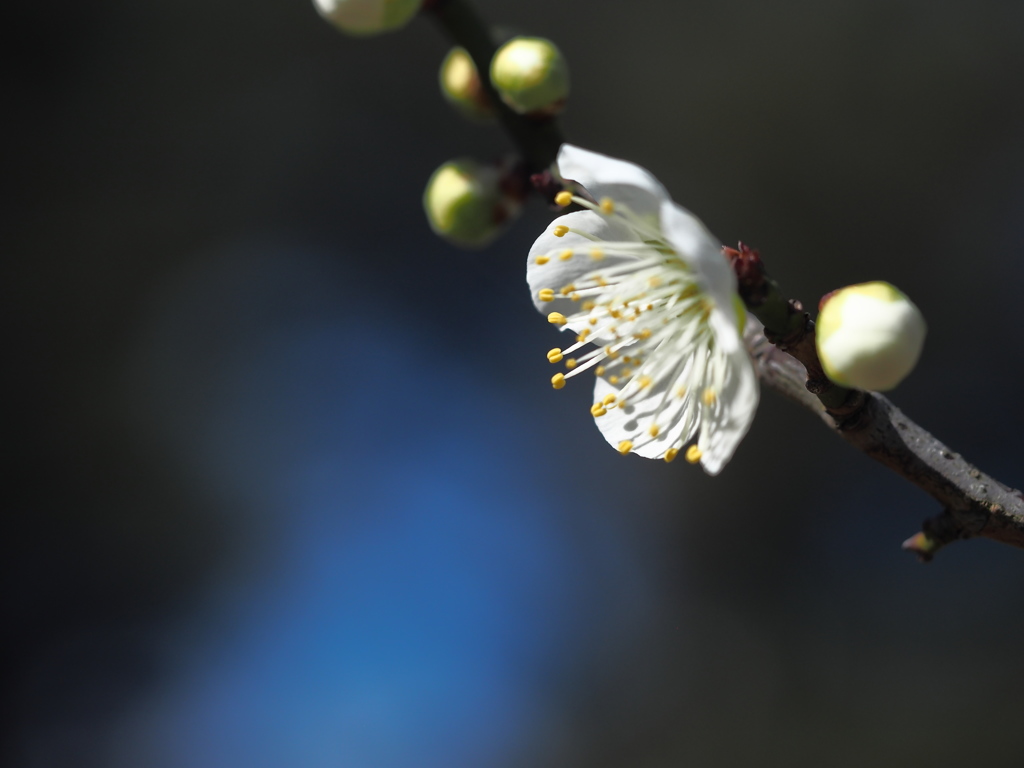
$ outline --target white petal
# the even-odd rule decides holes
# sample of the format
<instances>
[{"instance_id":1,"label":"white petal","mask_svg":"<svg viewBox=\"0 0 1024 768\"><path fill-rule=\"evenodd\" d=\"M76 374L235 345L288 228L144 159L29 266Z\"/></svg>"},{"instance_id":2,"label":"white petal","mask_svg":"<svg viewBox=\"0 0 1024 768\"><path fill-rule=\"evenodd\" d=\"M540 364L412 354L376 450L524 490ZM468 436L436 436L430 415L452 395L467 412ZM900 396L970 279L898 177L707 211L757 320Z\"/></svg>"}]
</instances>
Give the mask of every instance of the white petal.
<instances>
[{"instance_id":1,"label":"white petal","mask_svg":"<svg viewBox=\"0 0 1024 768\"><path fill-rule=\"evenodd\" d=\"M610 198L618 204L627 206L639 216L656 221L662 203L669 200L668 193L652 174L640 166L593 152L568 144L563 144L559 152L557 163L560 175L565 179L578 182L598 201L605 197Z\"/></svg>"},{"instance_id":2,"label":"white petal","mask_svg":"<svg viewBox=\"0 0 1024 768\"><path fill-rule=\"evenodd\" d=\"M680 398L674 394L679 384L678 377L669 379L665 378L630 398L630 404L623 408L618 406L607 410L606 414L595 418L597 426L606 440L616 449L625 439L633 442L632 452L645 458L662 459L669 448L677 447L692 438L697 426L693 411L695 404L691 397ZM597 378L595 385L594 402L600 402L608 394L618 395L620 390L602 378ZM657 424L659 431L656 437L650 436L649 429L652 424Z\"/></svg>"},{"instance_id":3,"label":"white petal","mask_svg":"<svg viewBox=\"0 0 1024 768\"><path fill-rule=\"evenodd\" d=\"M702 452L701 465L709 475L717 475L730 459L752 423L759 399L758 381L750 357L732 321L725 313L716 310L712 312L709 321L715 333L717 349L715 353L725 356L727 376L721 391L717 393L719 408L712 418L703 424L698 444Z\"/></svg>"},{"instance_id":4,"label":"white petal","mask_svg":"<svg viewBox=\"0 0 1024 768\"><path fill-rule=\"evenodd\" d=\"M731 267L722 252L720 243L693 214L671 201L666 201L661 208L661 226L668 242L694 271L699 285L726 314L735 317L735 311L732 305L732 298L736 291L736 279Z\"/></svg>"},{"instance_id":5,"label":"white petal","mask_svg":"<svg viewBox=\"0 0 1024 768\"><path fill-rule=\"evenodd\" d=\"M562 250L581 247L587 251L598 244L572 231L559 238L552 234L556 226L565 226L585 232L607 241L620 242L641 242L634 232L615 219L610 219L590 211L577 211L557 218L534 243L529 252L527 267L527 280L536 309L546 315L555 311L568 315L579 312L579 304L559 295L559 290L598 268L612 266L626 260L620 257L608 256L598 264L585 253L576 255L564 262L557 256ZM538 297L541 290L547 288L554 289L557 299L547 302L541 301ZM536 256L548 256L548 262L537 265Z\"/></svg>"}]
</instances>

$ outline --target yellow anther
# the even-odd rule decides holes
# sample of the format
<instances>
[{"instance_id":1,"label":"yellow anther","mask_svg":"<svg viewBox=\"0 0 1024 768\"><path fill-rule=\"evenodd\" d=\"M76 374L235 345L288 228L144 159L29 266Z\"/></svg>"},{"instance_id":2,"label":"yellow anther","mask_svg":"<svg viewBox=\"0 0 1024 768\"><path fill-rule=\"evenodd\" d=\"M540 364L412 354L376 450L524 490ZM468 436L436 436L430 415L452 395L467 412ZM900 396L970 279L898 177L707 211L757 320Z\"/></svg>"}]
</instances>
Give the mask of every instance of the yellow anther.
<instances>
[{"instance_id":1,"label":"yellow anther","mask_svg":"<svg viewBox=\"0 0 1024 768\"><path fill-rule=\"evenodd\" d=\"M570 358L565 360L565 365L568 370L571 370L575 368L577 364L577 359Z\"/></svg>"},{"instance_id":2,"label":"yellow anther","mask_svg":"<svg viewBox=\"0 0 1024 768\"><path fill-rule=\"evenodd\" d=\"M671 448L664 454L664 461L667 463L671 463L675 459L678 454L679 450L676 448Z\"/></svg>"},{"instance_id":3,"label":"yellow anther","mask_svg":"<svg viewBox=\"0 0 1024 768\"><path fill-rule=\"evenodd\" d=\"M713 405L717 398L715 391L710 388L708 388L703 391L702 398L704 404L709 407Z\"/></svg>"},{"instance_id":4,"label":"yellow anther","mask_svg":"<svg viewBox=\"0 0 1024 768\"><path fill-rule=\"evenodd\" d=\"M609 393L603 398L602 403L604 405L610 405L615 402L616 398L616 394Z\"/></svg>"},{"instance_id":5,"label":"yellow anther","mask_svg":"<svg viewBox=\"0 0 1024 768\"><path fill-rule=\"evenodd\" d=\"M687 388L684 386L679 386L675 392L675 396L681 399L686 397L687 393Z\"/></svg>"},{"instance_id":6,"label":"yellow anther","mask_svg":"<svg viewBox=\"0 0 1024 768\"><path fill-rule=\"evenodd\" d=\"M611 317L617 319L621 318L621 313L619 310L615 309L609 309L609 313Z\"/></svg>"},{"instance_id":7,"label":"yellow anther","mask_svg":"<svg viewBox=\"0 0 1024 768\"><path fill-rule=\"evenodd\" d=\"M653 423L648 430L649 435L653 438L656 438L660 432L659 426Z\"/></svg>"},{"instance_id":8,"label":"yellow anther","mask_svg":"<svg viewBox=\"0 0 1024 768\"><path fill-rule=\"evenodd\" d=\"M551 379L551 384L554 389L559 390L565 386L566 382L564 374L560 373L556 373Z\"/></svg>"},{"instance_id":9,"label":"yellow anther","mask_svg":"<svg viewBox=\"0 0 1024 768\"><path fill-rule=\"evenodd\" d=\"M652 331L648 328L643 328L636 336L640 339L648 339L652 336Z\"/></svg>"},{"instance_id":10,"label":"yellow anther","mask_svg":"<svg viewBox=\"0 0 1024 768\"><path fill-rule=\"evenodd\" d=\"M567 323L566 317L562 314L558 312L551 312L547 317L548 322L552 324L563 325Z\"/></svg>"},{"instance_id":11,"label":"yellow anther","mask_svg":"<svg viewBox=\"0 0 1024 768\"><path fill-rule=\"evenodd\" d=\"M625 440L620 442L618 446L618 451L621 453L619 454L626 455L633 449L633 442L629 440Z\"/></svg>"},{"instance_id":12,"label":"yellow anther","mask_svg":"<svg viewBox=\"0 0 1024 768\"><path fill-rule=\"evenodd\" d=\"M570 300L574 301L575 302L580 300L580 296L578 293L574 292L569 295Z\"/></svg>"},{"instance_id":13,"label":"yellow anther","mask_svg":"<svg viewBox=\"0 0 1024 768\"><path fill-rule=\"evenodd\" d=\"M698 463L703 455L701 449L696 445L692 445L686 450L685 457L686 461L692 464Z\"/></svg>"},{"instance_id":14,"label":"yellow anther","mask_svg":"<svg viewBox=\"0 0 1024 768\"><path fill-rule=\"evenodd\" d=\"M581 305L581 309L588 312L594 309L596 305L595 302L588 300Z\"/></svg>"},{"instance_id":15,"label":"yellow anther","mask_svg":"<svg viewBox=\"0 0 1024 768\"><path fill-rule=\"evenodd\" d=\"M592 248L590 251L590 255L592 259L598 261L604 259L605 255L604 251L599 248Z\"/></svg>"},{"instance_id":16,"label":"yellow anther","mask_svg":"<svg viewBox=\"0 0 1024 768\"><path fill-rule=\"evenodd\" d=\"M627 367L622 369L621 373L624 378L627 378L631 376L633 372L632 369L631 369Z\"/></svg>"},{"instance_id":17,"label":"yellow anther","mask_svg":"<svg viewBox=\"0 0 1024 768\"><path fill-rule=\"evenodd\" d=\"M598 366L595 370L595 375L598 376L603 376L605 372L605 367L603 366Z\"/></svg>"},{"instance_id":18,"label":"yellow anther","mask_svg":"<svg viewBox=\"0 0 1024 768\"><path fill-rule=\"evenodd\" d=\"M575 287L572 283L561 288L560 292L562 296L567 296L575 290Z\"/></svg>"},{"instance_id":19,"label":"yellow anther","mask_svg":"<svg viewBox=\"0 0 1024 768\"><path fill-rule=\"evenodd\" d=\"M652 288L659 287L662 283L661 277L657 276L653 276L648 279L648 285Z\"/></svg>"},{"instance_id":20,"label":"yellow anther","mask_svg":"<svg viewBox=\"0 0 1024 768\"><path fill-rule=\"evenodd\" d=\"M553 364L559 362L563 359L563 355L561 349L557 348L552 348L547 354L547 358L549 362Z\"/></svg>"},{"instance_id":21,"label":"yellow anther","mask_svg":"<svg viewBox=\"0 0 1024 768\"><path fill-rule=\"evenodd\" d=\"M563 237L569 232L569 228L564 225L557 225L553 230L553 234L557 237Z\"/></svg>"},{"instance_id":22,"label":"yellow anther","mask_svg":"<svg viewBox=\"0 0 1024 768\"><path fill-rule=\"evenodd\" d=\"M538 292L538 296L539 300L545 302L551 301L555 298L555 293L553 289L548 288L542 289Z\"/></svg>"},{"instance_id":23,"label":"yellow anther","mask_svg":"<svg viewBox=\"0 0 1024 768\"><path fill-rule=\"evenodd\" d=\"M651 385L652 381L651 377L644 375L638 378L637 382L639 387L642 389L649 387Z\"/></svg>"},{"instance_id":24,"label":"yellow anther","mask_svg":"<svg viewBox=\"0 0 1024 768\"><path fill-rule=\"evenodd\" d=\"M559 259L563 261L567 261L567 260L571 259L575 252L571 249L563 249L559 254Z\"/></svg>"},{"instance_id":25,"label":"yellow anther","mask_svg":"<svg viewBox=\"0 0 1024 768\"><path fill-rule=\"evenodd\" d=\"M609 215L613 213L615 209L614 201L610 198L606 197L600 201L600 209L604 214Z\"/></svg>"},{"instance_id":26,"label":"yellow anther","mask_svg":"<svg viewBox=\"0 0 1024 768\"><path fill-rule=\"evenodd\" d=\"M592 279L601 287L607 287L608 283L606 279L601 276L596 276Z\"/></svg>"},{"instance_id":27,"label":"yellow anther","mask_svg":"<svg viewBox=\"0 0 1024 768\"><path fill-rule=\"evenodd\" d=\"M588 319L588 323L593 326L597 324L598 320L596 317L591 317L589 318Z\"/></svg>"},{"instance_id":28,"label":"yellow anther","mask_svg":"<svg viewBox=\"0 0 1024 768\"><path fill-rule=\"evenodd\" d=\"M556 194L555 198L555 202L558 206L565 207L571 204L572 200L572 193L567 190L563 190Z\"/></svg>"},{"instance_id":29,"label":"yellow anther","mask_svg":"<svg viewBox=\"0 0 1024 768\"><path fill-rule=\"evenodd\" d=\"M581 343L586 341L590 334L590 329L583 329L577 336L577 342Z\"/></svg>"},{"instance_id":30,"label":"yellow anther","mask_svg":"<svg viewBox=\"0 0 1024 768\"><path fill-rule=\"evenodd\" d=\"M607 412L601 403L595 403L590 410L591 414L595 417L599 417L605 415Z\"/></svg>"},{"instance_id":31,"label":"yellow anther","mask_svg":"<svg viewBox=\"0 0 1024 768\"><path fill-rule=\"evenodd\" d=\"M549 257L546 255L540 255L536 257L535 262L538 265L543 265L549 262Z\"/></svg>"},{"instance_id":32,"label":"yellow anther","mask_svg":"<svg viewBox=\"0 0 1024 768\"><path fill-rule=\"evenodd\" d=\"M613 351L610 346L605 346L603 349L606 357L613 360L619 357L619 353L617 351Z\"/></svg>"},{"instance_id":33,"label":"yellow anther","mask_svg":"<svg viewBox=\"0 0 1024 768\"><path fill-rule=\"evenodd\" d=\"M608 378L609 383L614 384L612 385L617 384L619 380L618 376L613 375Z\"/></svg>"}]
</instances>

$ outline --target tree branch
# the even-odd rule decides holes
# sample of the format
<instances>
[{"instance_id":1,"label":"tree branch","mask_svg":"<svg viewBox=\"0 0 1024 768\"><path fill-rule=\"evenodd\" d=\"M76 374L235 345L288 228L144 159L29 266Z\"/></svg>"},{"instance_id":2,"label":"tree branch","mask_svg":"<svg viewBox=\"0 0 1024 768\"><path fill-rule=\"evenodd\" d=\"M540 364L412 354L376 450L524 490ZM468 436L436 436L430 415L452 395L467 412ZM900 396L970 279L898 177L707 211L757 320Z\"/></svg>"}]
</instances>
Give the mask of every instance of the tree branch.
<instances>
[{"instance_id":1,"label":"tree branch","mask_svg":"<svg viewBox=\"0 0 1024 768\"><path fill-rule=\"evenodd\" d=\"M921 488L942 505L942 513L923 522L922 531L907 539L902 546L927 563L942 546L960 539L983 537L1024 549L1024 495L977 469L910 419L881 394L841 388L824 379L814 342L814 324L797 302L783 300L776 284L767 277L756 253L740 245L740 250L726 249L740 278L740 290L751 312L764 324L763 332L758 322L748 322L746 338L763 383L812 411L848 443ZM756 257L756 275L752 275L750 262Z\"/></svg>"},{"instance_id":2,"label":"tree branch","mask_svg":"<svg viewBox=\"0 0 1024 768\"><path fill-rule=\"evenodd\" d=\"M749 322L746 337L762 382L815 413L847 442L924 490L942 505L942 513L923 522L922 530L904 542L903 547L928 562L941 547L955 540L981 536L1024 549L1024 495L978 470L903 414L883 395L840 387L825 377L815 348L814 324L799 302L785 298L776 283L767 276L758 253L741 244L738 249L724 249L738 277L740 295L750 311L761 323ZM550 197L559 189L548 172L563 140L555 119L518 115L502 102L489 79L489 67L497 45L468 0L426 0L424 5L455 44L465 48L473 60L501 124L523 156L526 168L542 196Z\"/></svg>"}]
</instances>

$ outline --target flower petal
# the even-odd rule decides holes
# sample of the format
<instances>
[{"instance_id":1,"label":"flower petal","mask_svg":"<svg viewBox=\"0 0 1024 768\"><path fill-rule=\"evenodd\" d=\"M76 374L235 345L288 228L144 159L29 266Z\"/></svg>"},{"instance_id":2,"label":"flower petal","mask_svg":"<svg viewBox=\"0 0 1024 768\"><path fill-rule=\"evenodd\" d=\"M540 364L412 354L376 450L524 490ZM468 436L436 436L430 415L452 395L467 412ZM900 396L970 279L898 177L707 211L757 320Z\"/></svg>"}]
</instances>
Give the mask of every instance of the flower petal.
<instances>
[{"instance_id":1,"label":"flower petal","mask_svg":"<svg viewBox=\"0 0 1024 768\"><path fill-rule=\"evenodd\" d=\"M703 423L698 445L702 452L701 465L709 475L717 475L730 459L752 423L759 399L759 391L757 377L748 353L733 322L726 313L717 310L712 312L709 320L715 334L716 349L712 353L724 357L726 376L722 389L717 394L717 406Z\"/></svg>"},{"instance_id":2,"label":"flower petal","mask_svg":"<svg viewBox=\"0 0 1024 768\"><path fill-rule=\"evenodd\" d=\"M534 243L529 252L527 267L527 279L535 307L545 315L554 311L569 315L579 311L579 305L560 294L562 288L573 283L599 267L587 254L590 248L597 245L594 241L575 232L569 232L560 237L554 236L555 227L562 226L585 232L603 241L618 242L641 242L634 232L615 219L610 219L590 211L577 211L562 216L555 220ZM601 268L613 266L629 259L609 255L600 263ZM568 260L559 259L559 253L569 249L583 249ZM545 289L552 289L555 294L555 300L545 301L540 298L540 292ZM538 263L538 257L547 257L542 263Z\"/></svg>"},{"instance_id":3,"label":"flower petal","mask_svg":"<svg viewBox=\"0 0 1024 768\"><path fill-rule=\"evenodd\" d=\"M727 315L735 316L732 298L736 291L736 277L722 252L720 242L704 227L703 223L687 210L670 200L661 205L661 226L668 242L694 271L699 285Z\"/></svg>"},{"instance_id":4,"label":"flower petal","mask_svg":"<svg viewBox=\"0 0 1024 768\"><path fill-rule=\"evenodd\" d=\"M692 438L697 428L695 403L692 397L680 397L675 394L676 379L664 379L630 398L628 406L607 409L605 415L596 417L595 421L604 438L615 448L628 439L632 444L631 451L645 458L663 458L670 447L679 446ZM599 403L609 394L617 396L621 390L599 377L595 384L594 401ZM658 430L655 436L650 435L650 427L657 424Z\"/></svg>"},{"instance_id":5,"label":"flower petal","mask_svg":"<svg viewBox=\"0 0 1024 768\"><path fill-rule=\"evenodd\" d=\"M656 220L663 202L669 201L669 194L656 178L645 169L637 165L590 151L568 144L563 144L559 152L557 162L559 173L564 179L575 181L583 186L597 200L607 197L620 205L628 206L633 212L642 217Z\"/></svg>"}]
</instances>

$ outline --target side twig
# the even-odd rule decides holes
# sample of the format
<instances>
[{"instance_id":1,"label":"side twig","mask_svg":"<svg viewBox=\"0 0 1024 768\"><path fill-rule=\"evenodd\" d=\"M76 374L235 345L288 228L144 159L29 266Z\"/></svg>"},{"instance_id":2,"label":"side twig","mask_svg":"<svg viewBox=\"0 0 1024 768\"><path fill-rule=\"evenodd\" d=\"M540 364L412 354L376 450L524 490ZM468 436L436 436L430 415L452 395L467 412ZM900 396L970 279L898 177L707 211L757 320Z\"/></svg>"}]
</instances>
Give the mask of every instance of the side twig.
<instances>
[{"instance_id":1,"label":"side twig","mask_svg":"<svg viewBox=\"0 0 1024 768\"><path fill-rule=\"evenodd\" d=\"M921 488L942 505L942 513L925 521L920 532L903 542L903 548L913 552L923 561L929 561L942 546L960 539L983 537L1024 549L1024 494L983 473L907 417L882 394L845 389L829 382L822 372L814 342L814 325L798 302L784 300L776 285L765 273L758 254L742 245L738 250L726 249L739 278L740 292L752 314L763 324L763 333L757 323L750 322L746 337L763 383L811 410L850 444Z\"/></svg>"}]
</instances>

